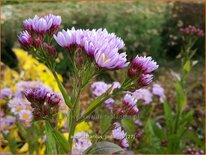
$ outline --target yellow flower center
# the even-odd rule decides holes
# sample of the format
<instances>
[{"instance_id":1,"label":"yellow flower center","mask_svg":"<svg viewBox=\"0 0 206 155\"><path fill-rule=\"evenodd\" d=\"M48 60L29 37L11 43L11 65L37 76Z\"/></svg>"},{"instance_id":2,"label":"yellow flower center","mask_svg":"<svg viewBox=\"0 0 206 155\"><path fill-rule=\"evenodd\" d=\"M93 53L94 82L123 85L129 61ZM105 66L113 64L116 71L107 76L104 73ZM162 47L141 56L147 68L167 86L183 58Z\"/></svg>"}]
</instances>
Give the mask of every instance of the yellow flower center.
<instances>
[{"instance_id":1,"label":"yellow flower center","mask_svg":"<svg viewBox=\"0 0 206 155\"><path fill-rule=\"evenodd\" d=\"M27 114L23 114L23 117L25 120L29 119L29 115Z\"/></svg>"}]
</instances>

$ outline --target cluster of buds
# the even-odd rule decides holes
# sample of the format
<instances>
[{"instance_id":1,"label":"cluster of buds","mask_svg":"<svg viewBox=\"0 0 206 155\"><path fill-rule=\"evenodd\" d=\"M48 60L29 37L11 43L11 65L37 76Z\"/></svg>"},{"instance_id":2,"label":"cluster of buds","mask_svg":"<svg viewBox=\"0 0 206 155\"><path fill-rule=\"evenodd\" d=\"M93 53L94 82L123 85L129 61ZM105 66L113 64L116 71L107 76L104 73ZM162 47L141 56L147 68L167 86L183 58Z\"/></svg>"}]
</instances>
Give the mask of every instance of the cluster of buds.
<instances>
[{"instance_id":1,"label":"cluster of buds","mask_svg":"<svg viewBox=\"0 0 206 155\"><path fill-rule=\"evenodd\" d=\"M136 105L137 101L132 95L128 94L126 94L123 99L122 102L122 106L118 105L114 105L113 110L115 111L113 112L121 116L125 115L129 115L132 116L138 114L139 110Z\"/></svg>"},{"instance_id":2,"label":"cluster of buds","mask_svg":"<svg viewBox=\"0 0 206 155\"><path fill-rule=\"evenodd\" d=\"M45 39L47 35L49 39L50 38L53 37L53 33L54 35L57 31L61 23L61 17L50 14L41 18L40 19L37 15L32 19L30 18L25 20L23 24L24 26L24 31L19 33L18 38L18 40L22 48L26 50L36 49L36 51L40 51L42 50L47 52L45 54L52 57L56 57L57 56L57 52L55 47L51 45L45 43Z\"/></svg>"},{"instance_id":3,"label":"cluster of buds","mask_svg":"<svg viewBox=\"0 0 206 155\"><path fill-rule=\"evenodd\" d=\"M128 75L131 79L136 78L138 79L138 83L142 86L146 86L150 84L152 82L153 76L151 73L159 67L155 61L153 61L151 57L142 57L137 55L131 62L131 63L128 70Z\"/></svg>"},{"instance_id":4,"label":"cluster of buds","mask_svg":"<svg viewBox=\"0 0 206 155\"><path fill-rule=\"evenodd\" d=\"M198 28L194 27L196 26L189 25L189 26L184 28L180 28L180 31L186 34L190 35L194 35L198 37L200 37L204 36L204 33L202 29Z\"/></svg>"},{"instance_id":5,"label":"cluster of buds","mask_svg":"<svg viewBox=\"0 0 206 155\"><path fill-rule=\"evenodd\" d=\"M35 88L30 88L25 90L24 94L28 101L31 102L31 105L33 109L32 114L33 112L34 119L36 119L37 120L46 118L55 114L58 112L58 107L62 99L60 95L56 93L49 92L48 90L44 88L37 87Z\"/></svg>"}]
</instances>

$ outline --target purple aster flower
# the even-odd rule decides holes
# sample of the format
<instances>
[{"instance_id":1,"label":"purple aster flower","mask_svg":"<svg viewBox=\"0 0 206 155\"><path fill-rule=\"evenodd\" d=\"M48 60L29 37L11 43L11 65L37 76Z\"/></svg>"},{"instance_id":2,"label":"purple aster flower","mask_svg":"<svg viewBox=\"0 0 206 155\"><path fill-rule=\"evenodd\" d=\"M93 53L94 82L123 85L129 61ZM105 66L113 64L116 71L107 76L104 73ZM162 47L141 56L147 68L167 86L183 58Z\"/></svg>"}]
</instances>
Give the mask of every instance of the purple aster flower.
<instances>
[{"instance_id":1,"label":"purple aster flower","mask_svg":"<svg viewBox=\"0 0 206 155\"><path fill-rule=\"evenodd\" d=\"M127 148L129 146L128 141L126 137L127 133L125 133L125 132L122 128L118 122L114 123L115 128L112 130L112 137L117 140L119 141L121 147L123 148Z\"/></svg>"},{"instance_id":2,"label":"purple aster flower","mask_svg":"<svg viewBox=\"0 0 206 155\"><path fill-rule=\"evenodd\" d=\"M12 116L5 116L7 117L2 117L1 120L1 124L0 129L4 134L8 134L14 123L16 118Z\"/></svg>"},{"instance_id":3,"label":"purple aster flower","mask_svg":"<svg viewBox=\"0 0 206 155\"><path fill-rule=\"evenodd\" d=\"M43 18L39 18L36 14L35 17L33 19L32 23L32 27L33 31L37 33L38 34L43 34L49 30L52 25L52 20L48 21L45 21L47 20Z\"/></svg>"},{"instance_id":4,"label":"purple aster flower","mask_svg":"<svg viewBox=\"0 0 206 155\"><path fill-rule=\"evenodd\" d=\"M146 105L151 103L152 101L152 93L147 89L139 89L134 92L133 93L133 97L138 100L143 100L143 104L145 104Z\"/></svg>"},{"instance_id":5,"label":"purple aster flower","mask_svg":"<svg viewBox=\"0 0 206 155\"><path fill-rule=\"evenodd\" d=\"M122 148L126 148L129 147L129 144L127 139L125 138L120 141L120 145Z\"/></svg>"},{"instance_id":6,"label":"purple aster flower","mask_svg":"<svg viewBox=\"0 0 206 155\"><path fill-rule=\"evenodd\" d=\"M160 97L160 102L163 103L166 98L164 93L164 89L161 87L162 86L158 84L154 84L152 88L152 93L155 95Z\"/></svg>"},{"instance_id":7,"label":"purple aster flower","mask_svg":"<svg viewBox=\"0 0 206 155\"><path fill-rule=\"evenodd\" d=\"M128 66L129 62L127 62L126 55L127 57L126 53L118 53L118 49L117 48L111 49L109 49L109 46L105 52L104 52L100 50L97 51L99 52L96 52L94 56L95 60L95 61L99 67L108 69L112 69L112 70L124 68Z\"/></svg>"},{"instance_id":8,"label":"purple aster flower","mask_svg":"<svg viewBox=\"0 0 206 155\"><path fill-rule=\"evenodd\" d=\"M59 27L61 23L61 16L57 16L50 14L44 17L44 18L49 26L50 26L51 23L51 25L50 30L49 30L51 34L54 34Z\"/></svg>"},{"instance_id":9,"label":"purple aster flower","mask_svg":"<svg viewBox=\"0 0 206 155\"><path fill-rule=\"evenodd\" d=\"M26 29L29 33L30 32L32 31L32 27L33 21L30 17L29 19L24 20L23 24L25 31Z\"/></svg>"},{"instance_id":10,"label":"purple aster flower","mask_svg":"<svg viewBox=\"0 0 206 155\"><path fill-rule=\"evenodd\" d=\"M84 132L80 132L76 133L73 139L72 154L81 154L88 148L92 145L91 140L90 142L88 133Z\"/></svg>"},{"instance_id":11,"label":"purple aster flower","mask_svg":"<svg viewBox=\"0 0 206 155\"><path fill-rule=\"evenodd\" d=\"M26 31L22 31L24 32L20 32L20 34L18 36L18 40L22 48L27 49L31 46L33 42L32 39L31 35Z\"/></svg>"},{"instance_id":12,"label":"purple aster flower","mask_svg":"<svg viewBox=\"0 0 206 155\"><path fill-rule=\"evenodd\" d=\"M11 112L12 112L16 115L20 113L20 111L25 110L23 109L32 110L32 108L30 102L29 103L26 99L20 98L16 98L14 97L13 99L8 102L8 106L11 110Z\"/></svg>"},{"instance_id":13,"label":"purple aster flower","mask_svg":"<svg viewBox=\"0 0 206 155\"><path fill-rule=\"evenodd\" d=\"M70 48L72 46L76 45L76 37L78 36L77 32L73 27L71 30L67 29L67 30L68 31L62 30L62 32L58 32L57 35L53 35L54 38L59 45L64 48Z\"/></svg>"},{"instance_id":14,"label":"purple aster flower","mask_svg":"<svg viewBox=\"0 0 206 155\"><path fill-rule=\"evenodd\" d=\"M152 81L153 79L153 75L149 74L141 74L140 79L139 77L139 82L141 86L145 86L149 85Z\"/></svg>"},{"instance_id":15,"label":"purple aster flower","mask_svg":"<svg viewBox=\"0 0 206 155\"><path fill-rule=\"evenodd\" d=\"M43 87L37 87L35 88L30 88L25 90L24 92L25 96L28 100L29 101L35 104L32 104L32 106L36 106L35 102L36 103L41 104L43 104L46 100L47 95L49 92Z\"/></svg>"},{"instance_id":16,"label":"purple aster flower","mask_svg":"<svg viewBox=\"0 0 206 155\"><path fill-rule=\"evenodd\" d=\"M33 118L32 111L30 110L21 110L19 113L19 118L21 121L30 122L31 122L32 118Z\"/></svg>"},{"instance_id":17,"label":"purple aster flower","mask_svg":"<svg viewBox=\"0 0 206 155\"><path fill-rule=\"evenodd\" d=\"M1 99L11 98L10 97L12 96L12 92L11 88L3 88L5 89L1 89L0 95Z\"/></svg>"},{"instance_id":18,"label":"purple aster flower","mask_svg":"<svg viewBox=\"0 0 206 155\"><path fill-rule=\"evenodd\" d=\"M136 105L137 101L137 99L135 99L132 95L128 94L126 94L123 99L122 101L123 105L130 107L132 107Z\"/></svg>"},{"instance_id":19,"label":"purple aster flower","mask_svg":"<svg viewBox=\"0 0 206 155\"><path fill-rule=\"evenodd\" d=\"M136 69L141 71L142 73L147 74L151 73L152 72L158 68L160 66L154 61L153 61L151 57L144 57L146 56L142 57L137 55L133 60L132 59L131 66L132 68L136 68Z\"/></svg>"},{"instance_id":20,"label":"purple aster flower","mask_svg":"<svg viewBox=\"0 0 206 155\"><path fill-rule=\"evenodd\" d=\"M115 102L115 100L111 98L110 98L105 101L105 105L107 109L112 110L112 106Z\"/></svg>"},{"instance_id":21,"label":"purple aster flower","mask_svg":"<svg viewBox=\"0 0 206 155\"><path fill-rule=\"evenodd\" d=\"M107 91L111 86L112 85L106 84L106 83L102 81L97 81L99 82L94 82L91 86L91 88L94 90L92 92L95 97L97 97L101 95Z\"/></svg>"}]
</instances>

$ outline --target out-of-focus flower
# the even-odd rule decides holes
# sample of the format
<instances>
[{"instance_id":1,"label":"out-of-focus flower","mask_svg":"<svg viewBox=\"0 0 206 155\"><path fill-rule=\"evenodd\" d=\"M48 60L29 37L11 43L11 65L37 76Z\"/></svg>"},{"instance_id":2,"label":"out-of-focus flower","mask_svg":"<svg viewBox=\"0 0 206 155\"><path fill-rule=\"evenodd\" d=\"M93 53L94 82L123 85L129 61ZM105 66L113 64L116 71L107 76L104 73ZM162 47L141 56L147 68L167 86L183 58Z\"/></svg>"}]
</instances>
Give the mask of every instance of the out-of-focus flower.
<instances>
[{"instance_id":1,"label":"out-of-focus flower","mask_svg":"<svg viewBox=\"0 0 206 155\"><path fill-rule=\"evenodd\" d=\"M194 26L190 25L189 26L184 28L180 28L180 31L186 34L191 35L195 35L199 37L205 36L204 35L204 34L203 30Z\"/></svg>"},{"instance_id":2,"label":"out-of-focus flower","mask_svg":"<svg viewBox=\"0 0 206 155\"><path fill-rule=\"evenodd\" d=\"M120 145L122 148L126 148L129 147L128 141L126 137L127 133L125 133L125 132L122 128L118 122L114 123L115 128L112 130L112 137L117 140L118 140Z\"/></svg>"},{"instance_id":3,"label":"out-of-focus flower","mask_svg":"<svg viewBox=\"0 0 206 155\"><path fill-rule=\"evenodd\" d=\"M132 95L128 94L126 94L123 99L123 101L122 101L125 106L127 106L132 107L136 105L137 101L137 99L135 99Z\"/></svg>"},{"instance_id":4,"label":"out-of-focus flower","mask_svg":"<svg viewBox=\"0 0 206 155\"><path fill-rule=\"evenodd\" d=\"M146 105L151 103L152 101L152 96L153 96L151 92L147 89L139 89L134 92L133 93L133 97L137 99L138 100L143 100L143 104L145 104Z\"/></svg>"},{"instance_id":5,"label":"out-of-focus flower","mask_svg":"<svg viewBox=\"0 0 206 155\"><path fill-rule=\"evenodd\" d=\"M0 129L4 134L8 134L10 130L12 127L12 126L14 123L16 119L15 117L11 116L7 116L5 117L1 117L1 124Z\"/></svg>"},{"instance_id":6,"label":"out-of-focus flower","mask_svg":"<svg viewBox=\"0 0 206 155\"><path fill-rule=\"evenodd\" d=\"M23 110L32 110L32 108L30 102L27 102L29 101L23 98L14 98L8 102L8 107L11 109L11 113L12 112L16 115L17 115Z\"/></svg>"},{"instance_id":7,"label":"out-of-focus flower","mask_svg":"<svg viewBox=\"0 0 206 155\"><path fill-rule=\"evenodd\" d=\"M12 92L11 88L3 88L5 89L1 89L0 94L1 99L4 99L12 97Z\"/></svg>"},{"instance_id":8,"label":"out-of-focus flower","mask_svg":"<svg viewBox=\"0 0 206 155\"><path fill-rule=\"evenodd\" d=\"M24 122L31 122L32 120L33 114L32 116L32 111L30 110L21 110L19 114L19 119Z\"/></svg>"},{"instance_id":9,"label":"out-of-focus flower","mask_svg":"<svg viewBox=\"0 0 206 155\"><path fill-rule=\"evenodd\" d=\"M166 98L164 93L164 89L158 84L154 84L152 88L152 93L155 95L160 97L160 102L164 103L162 102L164 102Z\"/></svg>"},{"instance_id":10,"label":"out-of-focus flower","mask_svg":"<svg viewBox=\"0 0 206 155\"><path fill-rule=\"evenodd\" d=\"M91 86L92 90L92 94L96 97L100 96L101 95L107 91L111 86L113 86L111 92L109 93L112 93L116 89L121 87L121 84L118 82L113 82L112 84L108 84L102 81L96 81L98 82L94 82ZM110 98L105 101L105 105L110 111L112 108L113 103L114 105L115 100L111 98Z\"/></svg>"},{"instance_id":11,"label":"out-of-focus flower","mask_svg":"<svg viewBox=\"0 0 206 155\"><path fill-rule=\"evenodd\" d=\"M88 133L84 132L80 132L76 134L75 135L73 139L72 154L81 154L88 148L92 145L91 140L90 142Z\"/></svg>"},{"instance_id":12,"label":"out-of-focus flower","mask_svg":"<svg viewBox=\"0 0 206 155\"><path fill-rule=\"evenodd\" d=\"M59 89L54 77L47 67L43 64L39 62L30 55L27 54L26 51L19 49L13 49L14 52L18 59L19 64L18 66L21 71L23 71L20 73L24 76L21 77L21 80L26 80L24 81L31 80L36 80L40 81L45 85L51 87L55 92L59 92ZM62 76L58 74L58 78L62 81ZM8 81L9 77L5 78L5 80ZM13 72L12 75L15 75ZM8 72L7 74L9 75ZM17 76L16 78L18 78Z\"/></svg>"},{"instance_id":13,"label":"out-of-focus flower","mask_svg":"<svg viewBox=\"0 0 206 155\"><path fill-rule=\"evenodd\" d=\"M20 32L20 34L18 36L18 40L20 44L23 49L27 49L30 48L31 44L32 46L33 41L31 35L26 31L22 31L24 32Z\"/></svg>"}]
</instances>

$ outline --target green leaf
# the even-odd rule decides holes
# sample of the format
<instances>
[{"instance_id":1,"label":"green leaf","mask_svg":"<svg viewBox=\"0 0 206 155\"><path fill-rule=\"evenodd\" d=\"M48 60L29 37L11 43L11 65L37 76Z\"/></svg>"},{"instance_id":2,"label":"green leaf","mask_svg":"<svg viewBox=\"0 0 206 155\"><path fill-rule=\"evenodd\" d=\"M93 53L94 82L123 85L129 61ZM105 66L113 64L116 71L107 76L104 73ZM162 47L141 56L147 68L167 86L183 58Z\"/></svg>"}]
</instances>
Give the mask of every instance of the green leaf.
<instances>
[{"instance_id":1,"label":"green leaf","mask_svg":"<svg viewBox=\"0 0 206 155\"><path fill-rule=\"evenodd\" d=\"M53 73L53 77L54 76L56 81L58 85L59 90L60 90L65 101L65 102L69 108L72 108L72 104L73 105L68 95L66 90L60 81L55 71L51 72Z\"/></svg>"},{"instance_id":2,"label":"green leaf","mask_svg":"<svg viewBox=\"0 0 206 155\"><path fill-rule=\"evenodd\" d=\"M90 147L88 152L85 153L89 154L111 154L120 152L124 151L121 147L113 143L105 141L101 142L99 142L94 146Z\"/></svg>"},{"instance_id":3,"label":"green leaf","mask_svg":"<svg viewBox=\"0 0 206 155\"><path fill-rule=\"evenodd\" d=\"M134 124L132 120L128 118L125 118L121 120L122 125L126 132L130 134L136 133L135 132L135 128Z\"/></svg>"},{"instance_id":4,"label":"green leaf","mask_svg":"<svg viewBox=\"0 0 206 155\"><path fill-rule=\"evenodd\" d=\"M104 114L102 118L101 116L100 123L100 129L102 134L105 130L106 129L111 125L112 117L108 117L107 115L105 116Z\"/></svg>"},{"instance_id":5,"label":"green leaf","mask_svg":"<svg viewBox=\"0 0 206 155\"><path fill-rule=\"evenodd\" d=\"M49 122L46 121L45 128L47 141L46 139L46 146L47 154L57 154L57 150L56 143L53 132L53 129L49 123Z\"/></svg>"},{"instance_id":6,"label":"green leaf","mask_svg":"<svg viewBox=\"0 0 206 155\"><path fill-rule=\"evenodd\" d=\"M190 60L187 60L184 65L183 68L186 72L190 72L191 68L191 65Z\"/></svg>"},{"instance_id":7,"label":"green leaf","mask_svg":"<svg viewBox=\"0 0 206 155\"><path fill-rule=\"evenodd\" d=\"M56 141L58 142L59 146L60 149L62 153L69 153L69 146L68 148L69 144L68 141L66 139L59 131L55 130L54 129L54 133L53 131Z\"/></svg>"},{"instance_id":8,"label":"green leaf","mask_svg":"<svg viewBox=\"0 0 206 155\"><path fill-rule=\"evenodd\" d=\"M178 101L177 106L178 106L177 110L181 112L183 111L186 104L186 95L184 90L180 82L176 83L176 93L177 103Z\"/></svg>"},{"instance_id":9,"label":"green leaf","mask_svg":"<svg viewBox=\"0 0 206 155\"><path fill-rule=\"evenodd\" d=\"M173 128L172 123L173 125L172 120L173 122L172 110L171 106L168 102L164 102L163 104L164 108L164 116L166 123L167 126L170 131L172 131Z\"/></svg>"}]
</instances>

